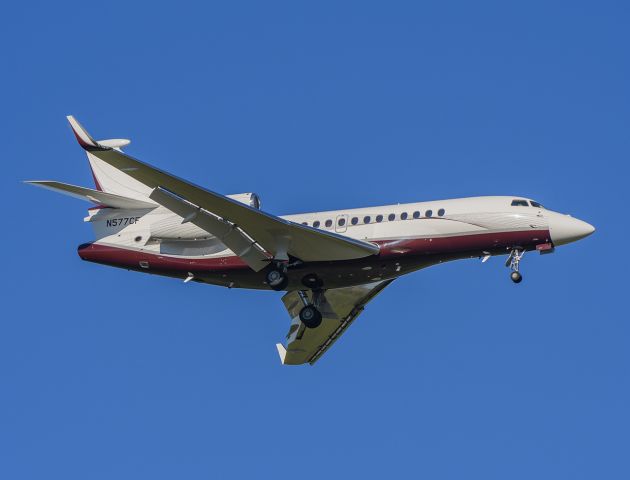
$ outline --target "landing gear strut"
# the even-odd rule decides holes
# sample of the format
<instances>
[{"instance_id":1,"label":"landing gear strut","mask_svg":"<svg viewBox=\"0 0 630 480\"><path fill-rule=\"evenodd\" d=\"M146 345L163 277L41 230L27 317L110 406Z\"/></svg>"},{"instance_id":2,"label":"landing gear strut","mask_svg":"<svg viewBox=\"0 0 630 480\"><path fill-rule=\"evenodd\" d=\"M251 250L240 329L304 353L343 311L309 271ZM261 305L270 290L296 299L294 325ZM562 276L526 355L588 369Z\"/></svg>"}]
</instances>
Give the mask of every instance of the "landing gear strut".
<instances>
[{"instance_id":1,"label":"landing gear strut","mask_svg":"<svg viewBox=\"0 0 630 480\"><path fill-rule=\"evenodd\" d=\"M519 264L526 251L516 248L511 251L505 265L510 267L511 271L510 277L513 282L517 284L521 282L523 278L521 273L519 271Z\"/></svg>"},{"instance_id":2,"label":"landing gear strut","mask_svg":"<svg viewBox=\"0 0 630 480\"><path fill-rule=\"evenodd\" d=\"M297 292L304 305L304 307L300 310L299 315L300 321L308 328L313 329L318 327L322 321L322 314L314 304L311 304L305 291L301 290ZM314 290L313 295L315 304L319 304L320 296L322 292L321 290Z\"/></svg>"},{"instance_id":3,"label":"landing gear strut","mask_svg":"<svg viewBox=\"0 0 630 480\"><path fill-rule=\"evenodd\" d=\"M265 278L266 282L272 290L280 291L284 290L287 286L289 282L288 277L286 273L286 265L282 264L277 264L269 270L266 274Z\"/></svg>"}]
</instances>

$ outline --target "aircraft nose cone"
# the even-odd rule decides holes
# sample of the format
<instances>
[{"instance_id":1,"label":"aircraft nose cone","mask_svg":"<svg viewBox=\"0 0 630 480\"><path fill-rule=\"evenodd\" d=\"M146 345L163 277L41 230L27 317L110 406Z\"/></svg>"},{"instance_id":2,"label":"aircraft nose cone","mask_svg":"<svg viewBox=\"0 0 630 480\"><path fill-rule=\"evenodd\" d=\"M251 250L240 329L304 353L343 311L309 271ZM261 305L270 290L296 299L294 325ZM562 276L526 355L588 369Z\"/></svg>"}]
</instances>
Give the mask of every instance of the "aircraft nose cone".
<instances>
[{"instance_id":1,"label":"aircraft nose cone","mask_svg":"<svg viewBox=\"0 0 630 480\"><path fill-rule=\"evenodd\" d=\"M561 215L554 218L549 223L551 236L555 245L561 245L576 241L586 237L594 232L595 228L587 222L568 216Z\"/></svg>"}]
</instances>

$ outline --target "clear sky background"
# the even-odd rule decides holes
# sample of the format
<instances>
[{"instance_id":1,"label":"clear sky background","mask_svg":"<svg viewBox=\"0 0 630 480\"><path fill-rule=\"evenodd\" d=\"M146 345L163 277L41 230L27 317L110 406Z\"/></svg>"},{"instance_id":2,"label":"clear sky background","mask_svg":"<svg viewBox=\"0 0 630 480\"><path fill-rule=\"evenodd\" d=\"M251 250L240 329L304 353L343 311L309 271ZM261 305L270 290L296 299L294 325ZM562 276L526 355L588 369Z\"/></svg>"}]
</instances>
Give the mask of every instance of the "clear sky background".
<instances>
[{"instance_id":1,"label":"clear sky background","mask_svg":"<svg viewBox=\"0 0 630 480\"><path fill-rule=\"evenodd\" d=\"M111 2L10 2L2 7L0 91L2 155L2 317L0 321L0 477L8 479L345 478L518 479L626 479L630 477L630 329L628 325L628 165L630 146L630 14L627 2L213 2ZM87 163L64 118L72 113L98 138L131 137L130 154L221 193L259 192L266 210L278 214L478 195L524 195L596 225L596 234L548 256L526 255L523 284L513 285L501 258L456 262L411 274L384 291L315 367L281 367L274 344L283 339L290 322L277 293L222 289L118 270L80 261L75 246L92 239L90 227L82 222L88 204L18 183L25 179L52 179L93 186Z\"/></svg>"}]
</instances>

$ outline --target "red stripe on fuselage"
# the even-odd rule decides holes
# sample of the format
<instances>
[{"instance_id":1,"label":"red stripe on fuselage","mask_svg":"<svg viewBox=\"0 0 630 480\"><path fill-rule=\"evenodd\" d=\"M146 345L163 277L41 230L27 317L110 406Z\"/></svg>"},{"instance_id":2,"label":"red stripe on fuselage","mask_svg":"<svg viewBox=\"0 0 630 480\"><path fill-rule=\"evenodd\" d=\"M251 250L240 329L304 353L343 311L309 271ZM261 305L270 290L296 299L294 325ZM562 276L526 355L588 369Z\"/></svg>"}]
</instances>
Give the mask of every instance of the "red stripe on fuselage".
<instances>
[{"instance_id":1,"label":"red stripe on fuselage","mask_svg":"<svg viewBox=\"0 0 630 480\"><path fill-rule=\"evenodd\" d=\"M536 245L551 242L548 230L530 230L524 231L481 233L453 236L383 240L373 241L381 247L379 255L346 262L355 263L365 261L371 262L376 258L389 259L440 255L451 256L458 253L480 255L484 252L500 253L516 246L529 250L535 249ZM154 273L163 272L217 272L250 269L238 256L212 257L189 257L164 255L146 250L128 249L116 246L91 243L81 245L77 252L83 260L125 268L139 269L140 262L148 262L148 269ZM340 264L345 261L333 262Z\"/></svg>"}]
</instances>

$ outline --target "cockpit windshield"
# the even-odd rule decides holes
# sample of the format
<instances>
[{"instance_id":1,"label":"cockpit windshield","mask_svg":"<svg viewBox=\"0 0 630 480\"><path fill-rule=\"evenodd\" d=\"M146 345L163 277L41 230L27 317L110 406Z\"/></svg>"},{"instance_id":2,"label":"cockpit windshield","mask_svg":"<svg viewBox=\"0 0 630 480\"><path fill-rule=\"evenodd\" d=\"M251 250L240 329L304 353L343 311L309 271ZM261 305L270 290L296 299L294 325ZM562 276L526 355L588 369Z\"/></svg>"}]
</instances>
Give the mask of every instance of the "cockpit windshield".
<instances>
[{"instance_id":1,"label":"cockpit windshield","mask_svg":"<svg viewBox=\"0 0 630 480\"><path fill-rule=\"evenodd\" d=\"M529 207L530 205L533 207L542 209L546 208L541 204L539 203L534 201L530 201L523 199L513 199L511 203L511 206L518 206Z\"/></svg>"}]
</instances>

